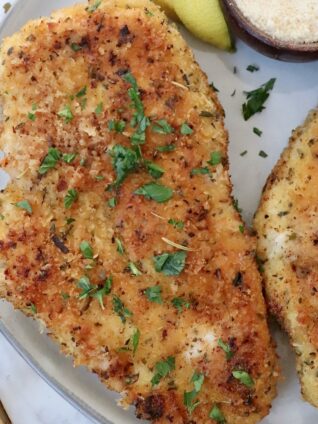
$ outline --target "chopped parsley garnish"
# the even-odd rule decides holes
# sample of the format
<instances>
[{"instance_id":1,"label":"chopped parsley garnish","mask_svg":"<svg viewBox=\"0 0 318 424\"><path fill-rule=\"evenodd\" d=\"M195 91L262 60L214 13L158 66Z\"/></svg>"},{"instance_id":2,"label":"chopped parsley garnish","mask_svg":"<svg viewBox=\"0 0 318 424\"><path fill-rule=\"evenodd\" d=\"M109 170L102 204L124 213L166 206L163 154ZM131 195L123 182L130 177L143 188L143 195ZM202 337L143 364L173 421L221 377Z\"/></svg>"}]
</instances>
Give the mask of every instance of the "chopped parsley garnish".
<instances>
[{"instance_id":1,"label":"chopped parsley garnish","mask_svg":"<svg viewBox=\"0 0 318 424\"><path fill-rule=\"evenodd\" d=\"M191 176L200 175L205 175L210 174L210 170L206 167L203 167L199 168L194 168L192 169L190 174Z\"/></svg>"},{"instance_id":2,"label":"chopped parsley garnish","mask_svg":"<svg viewBox=\"0 0 318 424\"><path fill-rule=\"evenodd\" d=\"M116 198L112 197L114 198L109 199L107 203L109 204L107 205L111 208L114 208L115 207L117 203Z\"/></svg>"},{"instance_id":3,"label":"chopped parsley garnish","mask_svg":"<svg viewBox=\"0 0 318 424\"><path fill-rule=\"evenodd\" d=\"M160 361L155 364L155 374L151 380L152 386L155 386L159 384L161 380L170 374L171 372L175 370L175 358L171 356L169 356L166 360Z\"/></svg>"},{"instance_id":4,"label":"chopped parsley garnish","mask_svg":"<svg viewBox=\"0 0 318 424\"><path fill-rule=\"evenodd\" d=\"M219 92L219 91L215 86L213 82L212 81L209 85L215 92Z\"/></svg>"},{"instance_id":5,"label":"chopped parsley garnish","mask_svg":"<svg viewBox=\"0 0 318 424\"><path fill-rule=\"evenodd\" d=\"M161 294L162 292L162 288L159 286L152 286L154 287L150 287L145 290L145 294L148 300L151 302L159 304L162 304L163 302Z\"/></svg>"},{"instance_id":6,"label":"chopped parsley garnish","mask_svg":"<svg viewBox=\"0 0 318 424\"><path fill-rule=\"evenodd\" d=\"M267 158L268 156L268 154L264 151L262 149L259 153L259 156L263 158Z\"/></svg>"},{"instance_id":7,"label":"chopped parsley garnish","mask_svg":"<svg viewBox=\"0 0 318 424\"><path fill-rule=\"evenodd\" d=\"M240 233L244 234L245 228L245 226L243 225L239 225L239 229Z\"/></svg>"},{"instance_id":8,"label":"chopped parsley garnish","mask_svg":"<svg viewBox=\"0 0 318 424\"><path fill-rule=\"evenodd\" d=\"M140 337L140 333L139 329L136 329L133 334L132 339L133 350L133 354L135 354L139 345Z\"/></svg>"},{"instance_id":9,"label":"chopped parsley garnish","mask_svg":"<svg viewBox=\"0 0 318 424\"><path fill-rule=\"evenodd\" d=\"M183 135L191 135L193 132L193 130L186 122L182 124L180 128L180 133Z\"/></svg>"},{"instance_id":10,"label":"chopped parsley garnish","mask_svg":"<svg viewBox=\"0 0 318 424\"><path fill-rule=\"evenodd\" d=\"M142 273L137 267L135 263L131 262L128 265L131 272L134 276L138 276L142 275Z\"/></svg>"},{"instance_id":11,"label":"chopped parsley garnish","mask_svg":"<svg viewBox=\"0 0 318 424\"><path fill-rule=\"evenodd\" d=\"M164 173L165 172L163 168L153 162L147 161L146 164L147 169L150 175L155 179L157 179L161 178Z\"/></svg>"},{"instance_id":12,"label":"chopped parsley garnish","mask_svg":"<svg viewBox=\"0 0 318 424\"><path fill-rule=\"evenodd\" d=\"M218 346L224 351L226 355L226 359L229 361L233 356L234 354L229 344L222 341L224 340L220 339L218 341Z\"/></svg>"},{"instance_id":13,"label":"chopped parsley garnish","mask_svg":"<svg viewBox=\"0 0 318 424\"><path fill-rule=\"evenodd\" d=\"M144 144L146 140L146 130L150 123L149 118L145 116L144 107L141 98L139 89L135 77L129 72L122 76L124 80L132 86L128 89L128 94L132 102L131 107L136 110L131 121L131 126L137 130L134 133L131 138L132 145L137 145Z\"/></svg>"},{"instance_id":14,"label":"chopped parsley garnish","mask_svg":"<svg viewBox=\"0 0 318 424\"><path fill-rule=\"evenodd\" d=\"M214 405L209 414L209 417L218 423L222 424L226 424L226 420L222 412L217 405Z\"/></svg>"},{"instance_id":15,"label":"chopped parsley garnish","mask_svg":"<svg viewBox=\"0 0 318 424\"><path fill-rule=\"evenodd\" d=\"M94 257L94 255L93 250L91 246L87 241L82 241L80 245L80 250L82 254L85 259L93 259Z\"/></svg>"},{"instance_id":16,"label":"chopped parsley garnish","mask_svg":"<svg viewBox=\"0 0 318 424\"><path fill-rule=\"evenodd\" d=\"M119 238L115 238L115 240L117 247L117 252L121 253L119 254L122 255L123 255L125 251L125 250L121 241Z\"/></svg>"},{"instance_id":17,"label":"chopped parsley garnish","mask_svg":"<svg viewBox=\"0 0 318 424\"><path fill-rule=\"evenodd\" d=\"M254 133L260 137L261 137L262 133L262 131L256 127L254 127L253 130Z\"/></svg>"},{"instance_id":18,"label":"chopped parsley garnish","mask_svg":"<svg viewBox=\"0 0 318 424\"><path fill-rule=\"evenodd\" d=\"M97 106L95 110L95 114L98 115L100 115L103 111L103 102L100 102Z\"/></svg>"},{"instance_id":19,"label":"chopped parsley garnish","mask_svg":"<svg viewBox=\"0 0 318 424\"><path fill-rule=\"evenodd\" d=\"M110 153L112 160L112 165L116 172L116 180L114 185L117 189L122 183L128 175L130 173L134 171L137 167L139 163L139 159L137 153L133 150L129 148L119 145L115 145L112 149Z\"/></svg>"},{"instance_id":20,"label":"chopped parsley garnish","mask_svg":"<svg viewBox=\"0 0 318 424\"><path fill-rule=\"evenodd\" d=\"M245 371L238 370L234 370L232 373L233 377L238 380L244 385L249 388L251 388L254 386L254 382L250 374Z\"/></svg>"},{"instance_id":21,"label":"chopped parsley garnish","mask_svg":"<svg viewBox=\"0 0 318 424\"><path fill-rule=\"evenodd\" d=\"M251 64L247 66L246 70L252 73L258 71L259 71L259 66L257 65Z\"/></svg>"},{"instance_id":22,"label":"chopped parsley garnish","mask_svg":"<svg viewBox=\"0 0 318 424\"><path fill-rule=\"evenodd\" d=\"M65 119L65 123L70 123L73 119L74 117L72 112L71 109L70 105L66 105L58 112L58 116Z\"/></svg>"},{"instance_id":23,"label":"chopped parsley garnish","mask_svg":"<svg viewBox=\"0 0 318 424\"><path fill-rule=\"evenodd\" d=\"M39 173L42 175L46 174L49 170L55 168L55 167L60 159L61 158L61 154L58 149L54 148L49 148L49 151L47 155L44 159L39 169Z\"/></svg>"},{"instance_id":24,"label":"chopped parsley garnish","mask_svg":"<svg viewBox=\"0 0 318 424\"><path fill-rule=\"evenodd\" d=\"M114 312L118 315L123 323L125 323L127 319L133 315L131 311L124 306L124 304L118 296L114 295L113 298L113 308Z\"/></svg>"},{"instance_id":25,"label":"chopped parsley garnish","mask_svg":"<svg viewBox=\"0 0 318 424\"><path fill-rule=\"evenodd\" d=\"M106 177L102 175L98 175L94 178L98 181L103 181L105 178Z\"/></svg>"},{"instance_id":26,"label":"chopped parsley garnish","mask_svg":"<svg viewBox=\"0 0 318 424\"><path fill-rule=\"evenodd\" d=\"M162 152L171 152L175 150L176 149L176 145L174 144L170 144L168 145L162 146L158 146L156 149L157 151Z\"/></svg>"},{"instance_id":27,"label":"chopped parsley garnish","mask_svg":"<svg viewBox=\"0 0 318 424\"><path fill-rule=\"evenodd\" d=\"M177 298L172 299L172 304L178 311L180 314L183 310L183 308L189 309L191 305L191 303L180 297L175 297Z\"/></svg>"},{"instance_id":28,"label":"chopped parsley garnish","mask_svg":"<svg viewBox=\"0 0 318 424\"><path fill-rule=\"evenodd\" d=\"M180 220L170 219L169 218L168 223L171 225L176 229L178 230L182 230L184 227L184 222Z\"/></svg>"},{"instance_id":29,"label":"chopped parsley garnish","mask_svg":"<svg viewBox=\"0 0 318 424\"><path fill-rule=\"evenodd\" d=\"M233 206L236 211L240 214L242 213L242 209L239 207L239 203L238 199L233 199Z\"/></svg>"},{"instance_id":30,"label":"chopped parsley garnish","mask_svg":"<svg viewBox=\"0 0 318 424\"><path fill-rule=\"evenodd\" d=\"M32 302L29 308L33 314L37 314L37 308L35 304L33 303Z\"/></svg>"},{"instance_id":31,"label":"chopped parsley garnish","mask_svg":"<svg viewBox=\"0 0 318 424\"><path fill-rule=\"evenodd\" d=\"M70 299L71 296L68 294L64 292L62 292L61 295L62 299L65 301L69 299Z\"/></svg>"},{"instance_id":32,"label":"chopped parsley garnish","mask_svg":"<svg viewBox=\"0 0 318 424\"><path fill-rule=\"evenodd\" d=\"M148 199L156 201L158 203L162 203L166 202L171 199L173 195L173 191L171 188L155 183L150 183L146 184L135 191L134 194L143 196L147 198Z\"/></svg>"},{"instance_id":33,"label":"chopped parsley garnish","mask_svg":"<svg viewBox=\"0 0 318 424\"><path fill-rule=\"evenodd\" d=\"M84 299L88 297L95 291L96 291L97 286L96 285L92 285L89 278L86 276L82 276L78 282L78 288L81 288L82 290L82 291L79 296L80 301L81 300Z\"/></svg>"},{"instance_id":34,"label":"chopped parsley garnish","mask_svg":"<svg viewBox=\"0 0 318 424\"><path fill-rule=\"evenodd\" d=\"M76 189L69 189L64 199L64 205L66 209L70 209L75 201L78 199L78 193Z\"/></svg>"},{"instance_id":35,"label":"chopped parsley garnish","mask_svg":"<svg viewBox=\"0 0 318 424\"><path fill-rule=\"evenodd\" d=\"M240 156L244 157L242 156L244 156L249 152L246 150L242 152L241 151Z\"/></svg>"},{"instance_id":36,"label":"chopped parsley garnish","mask_svg":"<svg viewBox=\"0 0 318 424\"><path fill-rule=\"evenodd\" d=\"M93 13L94 12L98 9L102 2L101 0L97 0L94 4L88 7L87 10L89 13Z\"/></svg>"},{"instance_id":37,"label":"chopped parsley garnish","mask_svg":"<svg viewBox=\"0 0 318 424\"><path fill-rule=\"evenodd\" d=\"M154 266L156 271L164 274L167 276L176 276L180 274L184 269L187 255L187 253L183 251L178 251L174 253L166 253L153 257Z\"/></svg>"},{"instance_id":38,"label":"chopped parsley garnish","mask_svg":"<svg viewBox=\"0 0 318 424\"><path fill-rule=\"evenodd\" d=\"M29 112L28 115L28 119L34 122L36 119L36 114L32 112Z\"/></svg>"},{"instance_id":39,"label":"chopped parsley garnish","mask_svg":"<svg viewBox=\"0 0 318 424\"><path fill-rule=\"evenodd\" d=\"M85 85L76 95L77 99L78 98L84 97L87 93L87 88Z\"/></svg>"},{"instance_id":40,"label":"chopped parsley garnish","mask_svg":"<svg viewBox=\"0 0 318 424\"><path fill-rule=\"evenodd\" d=\"M110 131L114 131L118 133L123 133L126 127L126 122L122 120L110 120L108 123L108 128Z\"/></svg>"},{"instance_id":41,"label":"chopped parsley garnish","mask_svg":"<svg viewBox=\"0 0 318 424\"><path fill-rule=\"evenodd\" d=\"M207 163L211 165L211 166L215 166L221 163L222 161L222 157L221 152L215 151L217 152L212 152L211 155L210 159Z\"/></svg>"},{"instance_id":42,"label":"chopped parsley garnish","mask_svg":"<svg viewBox=\"0 0 318 424\"><path fill-rule=\"evenodd\" d=\"M103 300L104 296L109 295L111 291L112 287L112 277L109 277L105 282L103 287L102 288L97 290L96 292L92 294L92 298L93 297L98 300L99 303L101 308L104 309L104 304Z\"/></svg>"},{"instance_id":43,"label":"chopped parsley garnish","mask_svg":"<svg viewBox=\"0 0 318 424\"><path fill-rule=\"evenodd\" d=\"M79 45L75 43L71 43L71 48L74 52L78 52L78 51L82 50L82 47Z\"/></svg>"},{"instance_id":44,"label":"chopped parsley garnish","mask_svg":"<svg viewBox=\"0 0 318 424\"><path fill-rule=\"evenodd\" d=\"M65 163L70 164L74 161L77 155L78 154L72 153L68 154L63 154L62 159Z\"/></svg>"},{"instance_id":45,"label":"chopped parsley garnish","mask_svg":"<svg viewBox=\"0 0 318 424\"><path fill-rule=\"evenodd\" d=\"M96 285L92 285L89 278L86 276L82 276L78 282L78 287L82 289L82 291L79 295L79 299L81 300L90 297L97 299L102 309L104 309L103 297L110 294L112 286L112 277L107 278L102 288L100 288Z\"/></svg>"},{"instance_id":46,"label":"chopped parsley garnish","mask_svg":"<svg viewBox=\"0 0 318 424\"><path fill-rule=\"evenodd\" d=\"M20 209L25 210L28 214L32 214L33 211L32 208L31 204L26 200L21 200L13 205Z\"/></svg>"},{"instance_id":47,"label":"chopped parsley garnish","mask_svg":"<svg viewBox=\"0 0 318 424\"><path fill-rule=\"evenodd\" d=\"M247 120L251 117L258 112L260 112L265 108L264 105L269 96L269 92L273 89L276 79L272 78L266 83L262 85L257 89L249 92L245 92L247 98L247 102L243 104L242 109L244 119Z\"/></svg>"},{"instance_id":48,"label":"chopped parsley garnish","mask_svg":"<svg viewBox=\"0 0 318 424\"><path fill-rule=\"evenodd\" d=\"M152 127L152 131L159 134L165 135L170 134L174 132L174 130L170 125L165 119L160 119L162 120L157 120L153 126Z\"/></svg>"},{"instance_id":49,"label":"chopped parsley garnish","mask_svg":"<svg viewBox=\"0 0 318 424\"><path fill-rule=\"evenodd\" d=\"M200 391L204 382L204 374L202 373L195 372L192 377L191 381L194 385L194 389L190 392L184 392L184 404L191 416L192 413L200 403L200 401L199 400L195 401L195 399Z\"/></svg>"}]
</instances>

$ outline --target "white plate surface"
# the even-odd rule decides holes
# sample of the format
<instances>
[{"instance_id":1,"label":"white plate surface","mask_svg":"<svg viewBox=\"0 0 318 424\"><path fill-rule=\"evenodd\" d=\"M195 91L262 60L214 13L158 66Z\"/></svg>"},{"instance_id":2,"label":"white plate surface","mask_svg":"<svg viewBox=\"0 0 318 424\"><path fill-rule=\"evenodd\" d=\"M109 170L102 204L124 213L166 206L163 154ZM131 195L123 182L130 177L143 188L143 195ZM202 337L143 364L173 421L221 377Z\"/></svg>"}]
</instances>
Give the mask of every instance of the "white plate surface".
<instances>
[{"instance_id":1,"label":"white plate surface","mask_svg":"<svg viewBox=\"0 0 318 424\"><path fill-rule=\"evenodd\" d=\"M239 42L237 54L221 53L208 46L201 43L185 33L185 37L193 48L198 61L213 83L219 90L219 96L226 113L226 123L230 136L230 163L235 195L239 200L245 219L250 222L257 205L265 180L287 142L292 130L303 121L309 110L318 104L318 62L303 64L292 64L277 62L262 56ZM116 404L117 395L107 391L97 379L83 368L74 369L70 360L60 354L57 346L50 341L46 335L39 333L38 325L26 318L19 312L14 312L9 304L0 301L0 329L19 351L55 389L93 420L100 423L129 424L141 423L134 416L133 411L123 412ZM261 424L311 424L318 423L318 411L301 400L299 385L296 377L293 354L284 335L275 327L273 331L278 347L284 379L279 386L279 396L274 402L271 414ZM13 6L9 14L0 16L0 39L11 34L32 18L48 15L55 9L75 3L71 0L21 0L13 2ZM246 122L242 119L241 106L244 101L244 92L254 89L273 77L277 77L277 82L264 111ZM245 70L249 64L257 64L261 69L257 72L251 73ZM261 138L253 133L253 127L257 127L264 132ZM264 150L269 156L265 159L258 155L260 150ZM249 151L243 158L239 154L245 150ZM237 67L237 73L233 72L233 67ZM230 95L236 90L235 97ZM0 174L0 182L4 177Z\"/></svg>"}]
</instances>

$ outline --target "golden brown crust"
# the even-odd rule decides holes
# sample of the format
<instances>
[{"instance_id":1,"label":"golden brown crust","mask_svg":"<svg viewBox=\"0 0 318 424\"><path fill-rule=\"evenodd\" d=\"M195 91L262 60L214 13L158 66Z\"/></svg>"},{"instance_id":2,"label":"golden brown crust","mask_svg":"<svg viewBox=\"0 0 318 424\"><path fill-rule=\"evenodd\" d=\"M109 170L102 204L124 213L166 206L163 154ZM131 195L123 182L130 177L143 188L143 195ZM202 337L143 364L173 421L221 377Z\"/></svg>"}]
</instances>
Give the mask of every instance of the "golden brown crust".
<instances>
[{"instance_id":1,"label":"golden brown crust","mask_svg":"<svg viewBox=\"0 0 318 424\"><path fill-rule=\"evenodd\" d=\"M83 364L98 374L109 388L123 393L126 404L135 403L138 416L160 423L200 423L214 422L208 417L212 406L218 404L229 423L246 424L256 423L268 413L276 384L276 359L268 331L259 277L254 260L255 240L240 232L241 219L233 207L227 160L227 134L224 128L222 108L189 49L175 28L168 25L164 16L155 5L145 0L131 1L104 1L92 14L81 5L59 12L50 19L32 22L12 37L5 40L1 48L1 74L4 121L0 143L7 155L3 165L13 181L1 196L0 248L3 269L0 294L27 313L36 307L36 316L45 322L65 353L73 356L76 365ZM143 156L166 170L159 183L174 189L172 199L164 203L157 203L133 192L152 179L143 167L131 172L117 191L105 190L115 179L110 152L115 144L130 147L132 109L128 95L130 84L124 81L123 74L129 70L137 81L146 115L153 121L165 118L174 129L172 134L158 134L148 127L146 143L142 147ZM173 253L177 250L166 239L188 248L185 267L181 274L171 277L155 271L152 257L166 252ZM86 274L93 284L103 288L106 277L113 276L112 293L103 296L104 310L92 295L81 301L77 281ZM183 403L184 391L194 390L191 381L194 370L205 375L204 383L197 397L201 402L190 417ZM59 160L45 175L39 175L39 169L51 146L63 153L78 153L71 165ZM175 358L175 369L152 389L155 364L169 357ZM233 377L231 372L238 369L248 372L256 383L251 390ZM82 257L79 247L83 240L89 241L95 256L93 269L84 270L92 261ZM144 290L155 285L161 286L163 304L149 302ZM132 314L123 322L114 310L114 296L118 296ZM125 120L127 129L122 133L111 132L107 126L110 119ZM78 197L69 210L64 207L65 197L69 189L77 189ZM228 342L234 354L230 361L218 344L218 338ZM180 313L171 303L178 296L191 305ZM206 165L212 152L220 152L223 160L215 166ZM13 205L26 199L32 208L32 215ZM210 174L191 176L191 169L208 166ZM138 328L140 335L139 345L133 355L131 342ZM186 122L193 128L193 134L182 135L179 128ZM142 274L133 277L127 265L135 262ZM70 122L58 115L66 106L72 111ZM156 148L174 143L175 151L161 153ZM173 228L169 219L184 221L184 228ZM120 239L125 251L122 255L117 251L116 238ZM116 195L117 201L115 208L109 207L108 201ZM71 217L76 220L67 226L66 219ZM85 87L85 96L76 95ZM80 104L84 96L87 105Z\"/></svg>"},{"instance_id":2,"label":"golden brown crust","mask_svg":"<svg viewBox=\"0 0 318 424\"><path fill-rule=\"evenodd\" d=\"M258 254L264 262L264 278L267 298L271 310L289 334L291 342L297 354L297 368L301 381L304 398L318 407L318 384L317 380L318 358L317 354L318 342L317 314L318 308L317 291L318 272L317 251L318 245L317 222L317 202L318 198L316 183L318 172L318 117L317 110L313 110L309 115L304 125L294 131L289 144L268 179L258 211L255 218L255 228L258 234Z\"/></svg>"}]
</instances>

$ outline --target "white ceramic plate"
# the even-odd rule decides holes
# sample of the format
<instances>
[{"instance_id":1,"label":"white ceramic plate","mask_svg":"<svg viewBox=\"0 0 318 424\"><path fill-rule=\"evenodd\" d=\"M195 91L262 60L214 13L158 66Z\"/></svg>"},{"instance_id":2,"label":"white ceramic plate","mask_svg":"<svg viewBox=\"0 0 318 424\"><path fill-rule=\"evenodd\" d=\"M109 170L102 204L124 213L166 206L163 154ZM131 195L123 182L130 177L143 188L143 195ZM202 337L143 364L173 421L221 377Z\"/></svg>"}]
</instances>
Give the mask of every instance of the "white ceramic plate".
<instances>
[{"instance_id":1,"label":"white ceramic plate","mask_svg":"<svg viewBox=\"0 0 318 424\"><path fill-rule=\"evenodd\" d=\"M219 96L226 113L226 122L230 137L230 161L235 195L239 200L245 218L249 223L257 206L261 191L267 176L286 145L292 129L301 123L309 110L318 104L318 62L306 64L292 64L276 62L259 55L239 42L237 54L221 53L195 40L185 33L186 38L194 50L198 61L219 91ZM0 330L24 357L42 376L51 385L67 399L94 421L101 423L128 424L140 423L134 416L133 411L123 412L116 404L117 395L107 391L97 378L82 368L74 369L70 360L59 354L58 347L52 343L46 335L40 334L38 325L26 318L19 312L14 312L10 305L0 301ZM293 354L284 335L275 327L273 330L278 347L284 379L279 386L279 397L275 400L271 414L261 424L313 424L318 422L318 411L301 400L300 390L295 371ZM75 0L21 0L12 2L12 7L9 13L0 15L0 39L14 32L30 19L47 15L55 9L75 3ZM243 90L252 90L273 77L277 77L277 82L264 111L246 122L242 119L241 106L244 100ZM250 73L245 68L250 64L257 64L260 68L259 72ZM253 133L253 127L257 127L263 131L263 136L259 137ZM259 156L259 150L264 150L268 155L267 159ZM249 151L243 158L239 154L245 150ZM6 1L0 0L0 7ZM236 90L235 97L230 95ZM235 66L238 72L233 72ZM3 175L0 176L3 183Z\"/></svg>"}]
</instances>

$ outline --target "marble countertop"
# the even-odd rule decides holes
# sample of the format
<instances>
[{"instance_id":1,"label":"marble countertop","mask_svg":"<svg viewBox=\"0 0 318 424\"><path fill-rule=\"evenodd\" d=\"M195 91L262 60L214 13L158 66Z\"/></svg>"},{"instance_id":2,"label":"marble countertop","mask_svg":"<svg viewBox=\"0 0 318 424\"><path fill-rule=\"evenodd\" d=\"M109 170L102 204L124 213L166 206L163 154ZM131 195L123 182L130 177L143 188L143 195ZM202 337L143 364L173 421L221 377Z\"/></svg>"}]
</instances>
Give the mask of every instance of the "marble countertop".
<instances>
[{"instance_id":1,"label":"marble countertop","mask_svg":"<svg viewBox=\"0 0 318 424\"><path fill-rule=\"evenodd\" d=\"M11 419L13 424L91 424L91 421L85 417L59 395L44 381L35 372L19 355L0 333L0 398Z\"/></svg>"}]
</instances>

